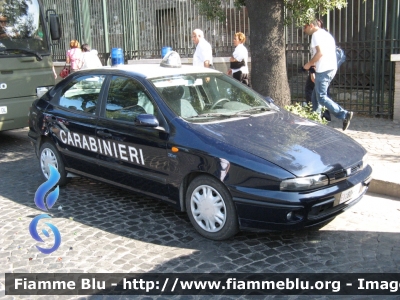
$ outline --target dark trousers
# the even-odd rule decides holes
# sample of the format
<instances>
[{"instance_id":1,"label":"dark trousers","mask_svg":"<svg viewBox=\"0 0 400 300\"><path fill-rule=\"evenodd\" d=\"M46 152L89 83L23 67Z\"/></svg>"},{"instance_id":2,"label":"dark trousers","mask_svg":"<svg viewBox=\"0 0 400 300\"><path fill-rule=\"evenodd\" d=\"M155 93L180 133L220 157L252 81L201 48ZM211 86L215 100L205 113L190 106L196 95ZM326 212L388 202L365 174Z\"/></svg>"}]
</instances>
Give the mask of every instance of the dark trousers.
<instances>
[{"instance_id":1,"label":"dark trousers","mask_svg":"<svg viewBox=\"0 0 400 300\"><path fill-rule=\"evenodd\" d=\"M311 75L309 74L307 77L305 87L305 95L306 101L307 103L311 103L312 100L311 99L315 84L314 83L311 79Z\"/></svg>"},{"instance_id":2,"label":"dark trousers","mask_svg":"<svg viewBox=\"0 0 400 300\"><path fill-rule=\"evenodd\" d=\"M242 71L238 71L232 74L233 78L234 78L244 84L250 87L251 87L249 79L249 74L243 74Z\"/></svg>"}]
</instances>

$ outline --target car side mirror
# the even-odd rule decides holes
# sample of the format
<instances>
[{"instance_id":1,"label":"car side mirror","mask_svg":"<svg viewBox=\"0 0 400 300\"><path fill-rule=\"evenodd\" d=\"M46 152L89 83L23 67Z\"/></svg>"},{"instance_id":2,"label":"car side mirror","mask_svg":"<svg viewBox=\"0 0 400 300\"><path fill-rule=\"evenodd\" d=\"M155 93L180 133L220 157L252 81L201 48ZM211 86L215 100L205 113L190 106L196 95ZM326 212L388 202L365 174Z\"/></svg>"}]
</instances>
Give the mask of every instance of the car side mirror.
<instances>
[{"instance_id":1,"label":"car side mirror","mask_svg":"<svg viewBox=\"0 0 400 300\"><path fill-rule=\"evenodd\" d=\"M159 123L155 116L152 114L140 114L136 117L135 121L135 125L137 126L150 127L158 127L159 125Z\"/></svg>"},{"instance_id":2,"label":"car side mirror","mask_svg":"<svg viewBox=\"0 0 400 300\"><path fill-rule=\"evenodd\" d=\"M274 101L271 97L267 96L264 96L264 99L269 103L274 103Z\"/></svg>"},{"instance_id":3,"label":"car side mirror","mask_svg":"<svg viewBox=\"0 0 400 300\"><path fill-rule=\"evenodd\" d=\"M263 97L267 102L268 104L269 102L270 107L279 111L280 109L274 102L274 101L271 97L267 96L263 96Z\"/></svg>"},{"instance_id":4,"label":"car side mirror","mask_svg":"<svg viewBox=\"0 0 400 300\"><path fill-rule=\"evenodd\" d=\"M50 34L51 38L53 41L57 41L61 39L62 33L60 18L59 17L54 10L50 9L49 8L46 12L47 20L49 22Z\"/></svg>"}]
</instances>

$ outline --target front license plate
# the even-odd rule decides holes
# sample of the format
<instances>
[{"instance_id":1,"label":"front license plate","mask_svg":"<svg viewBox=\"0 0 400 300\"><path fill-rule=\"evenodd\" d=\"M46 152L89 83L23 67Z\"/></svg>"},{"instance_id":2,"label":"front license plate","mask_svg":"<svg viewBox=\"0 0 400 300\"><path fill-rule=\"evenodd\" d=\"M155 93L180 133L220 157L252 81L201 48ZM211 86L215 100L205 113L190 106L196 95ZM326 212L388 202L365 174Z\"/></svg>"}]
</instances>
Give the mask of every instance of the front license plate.
<instances>
[{"instance_id":1,"label":"front license plate","mask_svg":"<svg viewBox=\"0 0 400 300\"><path fill-rule=\"evenodd\" d=\"M359 196L361 187L361 183L358 184L352 188L341 193L339 204L346 202L350 200L354 200L355 199Z\"/></svg>"}]
</instances>

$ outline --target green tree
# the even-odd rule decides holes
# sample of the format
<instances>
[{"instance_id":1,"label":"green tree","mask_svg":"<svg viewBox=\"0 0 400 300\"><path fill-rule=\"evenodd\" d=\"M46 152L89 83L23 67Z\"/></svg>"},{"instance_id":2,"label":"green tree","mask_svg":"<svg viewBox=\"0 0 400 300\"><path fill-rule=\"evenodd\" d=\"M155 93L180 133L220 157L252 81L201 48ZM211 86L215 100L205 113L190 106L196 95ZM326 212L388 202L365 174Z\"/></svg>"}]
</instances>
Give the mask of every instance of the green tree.
<instances>
[{"instance_id":1,"label":"green tree","mask_svg":"<svg viewBox=\"0 0 400 300\"><path fill-rule=\"evenodd\" d=\"M287 77L285 47L284 26L294 21L300 26L309 22L318 14L321 16L325 15L330 10L346 6L348 0L235 0L236 7L245 6L247 7L251 31L251 57L252 61L251 76L252 85L255 90L263 95L272 97L280 105L285 105L290 104L290 91ZM211 19L225 20L225 15L221 5L224 0L194 0L198 5L201 13ZM290 12L285 15L285 11Z\"/></svg>"}]
</instances>

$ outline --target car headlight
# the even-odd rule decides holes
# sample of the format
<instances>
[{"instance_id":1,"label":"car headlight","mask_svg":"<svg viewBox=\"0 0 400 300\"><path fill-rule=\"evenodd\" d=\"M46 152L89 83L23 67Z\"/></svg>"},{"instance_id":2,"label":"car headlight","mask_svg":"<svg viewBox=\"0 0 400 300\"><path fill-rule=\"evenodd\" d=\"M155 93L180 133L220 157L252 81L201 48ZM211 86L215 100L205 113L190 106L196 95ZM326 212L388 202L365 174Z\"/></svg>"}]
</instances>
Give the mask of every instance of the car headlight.
<instances>
[{"instance_id":1,"label":"car headlight","mask_svg":"<svg viewBox=\"0 0 400 300\"><path fill-rule=\"evenodd\" d=\"M37 97L40 98L54 86L47 86L45 87L37 87L36 90Z\"/></svg>"},{"instance_id":2,"label":"car headlight","mask_svg":"<svg viewBox=\"0 0 400 300\"><path fill-rule=\"evenodd\" d=\"M307 177L298 178L283 180L280 184L280 190L285 191L301 191L314 189L319 187L328 185L329 183L327 176L320 174L316 175Z\"/></svg>"}]
</instances>

